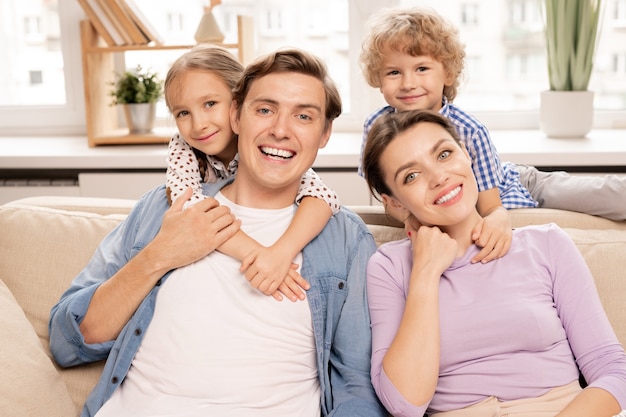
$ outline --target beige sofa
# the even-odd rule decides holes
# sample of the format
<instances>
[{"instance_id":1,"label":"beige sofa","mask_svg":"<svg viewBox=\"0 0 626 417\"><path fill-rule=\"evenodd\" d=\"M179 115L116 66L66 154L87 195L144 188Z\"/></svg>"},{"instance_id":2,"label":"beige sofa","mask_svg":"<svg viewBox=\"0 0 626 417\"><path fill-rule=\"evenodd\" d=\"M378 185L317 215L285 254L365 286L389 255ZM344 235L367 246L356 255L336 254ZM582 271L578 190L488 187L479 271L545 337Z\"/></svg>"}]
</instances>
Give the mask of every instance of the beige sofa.
<instances>
[{"instance_id":1,"label":"beige sofa","mask_svg":"<svg viewBox=\"0 0 626 417\"><path fill-rule=\"evenodd\" d=\"M0 417L44 416L49 417L78 415L84 401L99 377L102 363L62 370L57 368L50 359L48 347L47 326L49 310L89 258L103 236L122 220L134 202L130 200L124 200L66 197L36 197L13 202L0 206L0 363ZM575 240L593 272L607 313L622 343L626 343L626 222L618 222L570 212L540 209L523 209L510 212L515 226L554 222L567 230ZM379 207L353 207L369 225L378 243L403 237L403 230L387 220Z\"/></svg>"}]
</instances>

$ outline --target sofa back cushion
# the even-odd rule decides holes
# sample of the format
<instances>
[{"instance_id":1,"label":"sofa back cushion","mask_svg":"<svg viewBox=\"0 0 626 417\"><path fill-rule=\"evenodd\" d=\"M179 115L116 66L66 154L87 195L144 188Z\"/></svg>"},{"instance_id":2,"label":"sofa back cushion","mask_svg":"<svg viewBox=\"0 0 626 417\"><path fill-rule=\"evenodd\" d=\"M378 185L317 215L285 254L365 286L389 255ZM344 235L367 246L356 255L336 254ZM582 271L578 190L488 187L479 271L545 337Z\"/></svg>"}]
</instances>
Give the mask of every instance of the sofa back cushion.
<instances>
[{"instance_id":1,"label":"sofa back cushion","mask_svg":"<svg viewBox=\"0 0 626 417\"><path fill-rule=\"evenodd\" d=\"M51 307L57 302L72 280L90 259L96 247L106 234L122 221L125 215L121 214L101 215L92 213L60 210L16 203L11 203L0 207L0 251L2 258L0 265L0 278L7 286L23 310L27 319L32 325L45 351L49 353L48 322ZM79 367L63 370L61 374L74 401L81 407L87 395L93 388L102 369L102 362L83 367Z\"/></svg>"},{"instance_id":2,"label":"sofa back cushion","mask_svg":"<svg viewBox=\"0 0 626 417\"><path fill-rule=\"evenodd\" d=\"M51 360L47 355L31 324L27 319L22 309L4 283L0 279L0 332L2 343L0 350L0 416L7 417L38 417L42 416L53 417L63 417L72 416L77 413L77 409L66 387Z\"/></svg>"}]
</instances>

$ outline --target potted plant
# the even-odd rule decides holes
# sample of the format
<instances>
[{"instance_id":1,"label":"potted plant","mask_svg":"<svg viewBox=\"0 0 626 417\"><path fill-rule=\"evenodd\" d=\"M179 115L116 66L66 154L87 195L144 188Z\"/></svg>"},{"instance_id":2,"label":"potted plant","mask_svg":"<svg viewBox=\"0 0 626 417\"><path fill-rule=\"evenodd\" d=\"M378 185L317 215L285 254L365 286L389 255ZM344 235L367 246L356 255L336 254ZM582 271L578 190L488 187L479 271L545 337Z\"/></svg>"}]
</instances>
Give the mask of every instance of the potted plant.
<instances>
[{"instance_id":1,"label":"potted plant","mask_svg":"<svg viewBox=\"0 0 626 417\"><path fill-rule=\"evenodd\" d=\"M542 129L549 137L574 137L583 136L590 131L593 120L593 92L587 89L593 67L593 62L598 35L602 2L601 0L544 0L544 30L546 43L547 59L550 90L542 92L541 97L540 122Z\"/></svg>"},{"instance_id":2,"label":"potted plant","mask_svg":"<svg viewBox=\"0 0 626 417\"><path fill-rule=\"evenodd\" d=\"M162 97L163 91L163 87L162 82L156 73L148 70L144 70L139 64L135 69L127 71L114 82L111 94L113 98L112 105L123 105L127 123L130 134L144 134L152 131L154 124L156 109L156 102Z\"/></svg>"}]
</instances>

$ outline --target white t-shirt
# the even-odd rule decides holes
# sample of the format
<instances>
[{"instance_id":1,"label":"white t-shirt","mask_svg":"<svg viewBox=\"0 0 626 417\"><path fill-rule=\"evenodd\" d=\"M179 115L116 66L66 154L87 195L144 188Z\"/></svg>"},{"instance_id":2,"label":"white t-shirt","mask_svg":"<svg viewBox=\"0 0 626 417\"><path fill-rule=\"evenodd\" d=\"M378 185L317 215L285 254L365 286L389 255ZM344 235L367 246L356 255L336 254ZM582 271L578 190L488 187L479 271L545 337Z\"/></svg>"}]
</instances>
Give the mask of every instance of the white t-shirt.
<instances>
[{"instance_id":1,"label":"white t-shirt","mask_svg":"<svg viewBox=\"0 0 626 417\"><path fill-rule=\"evenodd\" d=\"M320 390L317 375L316 354L310 309L307 301L278 301L253 288L239 271L240 261L215 251L198 262L174 271L164 283L157 296L155 314L126 378L98 413L98 417L195 416L316 417L320 415ZM271 245L285 232L293 217L294 207L277 210L252 209L235 205L219 193L216 198L242 220L242 229L262 244ZM301 264L301 253L293 262Z\"/></svg>"}]
</instances>

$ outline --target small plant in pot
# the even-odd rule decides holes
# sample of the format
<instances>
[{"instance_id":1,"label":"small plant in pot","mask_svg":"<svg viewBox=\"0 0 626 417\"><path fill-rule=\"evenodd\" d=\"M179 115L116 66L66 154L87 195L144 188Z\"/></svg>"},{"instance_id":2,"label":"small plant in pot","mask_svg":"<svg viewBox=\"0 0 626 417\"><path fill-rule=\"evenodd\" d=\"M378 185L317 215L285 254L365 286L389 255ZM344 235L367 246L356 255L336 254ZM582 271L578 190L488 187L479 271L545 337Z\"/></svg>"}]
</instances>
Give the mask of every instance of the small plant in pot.
<instances>
[{"instance_id":1,"label":"small plant in pot","mask_svg":"<svg viewBox=\"0 0 626 417\"><path fill-rule=\"evenodd\" d=\"M543 6L547 59L550 90L542 92L541 97L540 122L542 130L550 137L582 137L591 130L593 119L593 92L588 89L598 37L602 0L544 0Z\"/></svg>"},{"instance_id":2,"label":"small plant in pot","mask_svg":"<svg viewBox=\"0 0 626 417\"><path fill-rule=\"evenodd\" d=\"M135 69L127 71L114 82L111 94L113 98L112 105L123 105L130 134L141 134L150 133L153 129L156 111L156 103L162 97L163 91L163 85L161 80L156 73L145 69L138 65Z\"/></svg>"}]
</instances>

